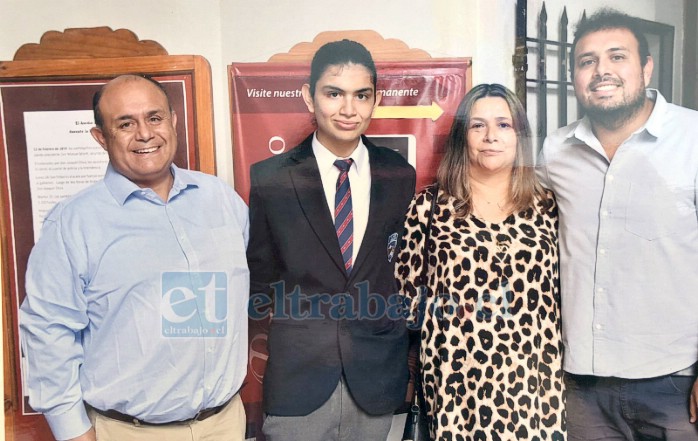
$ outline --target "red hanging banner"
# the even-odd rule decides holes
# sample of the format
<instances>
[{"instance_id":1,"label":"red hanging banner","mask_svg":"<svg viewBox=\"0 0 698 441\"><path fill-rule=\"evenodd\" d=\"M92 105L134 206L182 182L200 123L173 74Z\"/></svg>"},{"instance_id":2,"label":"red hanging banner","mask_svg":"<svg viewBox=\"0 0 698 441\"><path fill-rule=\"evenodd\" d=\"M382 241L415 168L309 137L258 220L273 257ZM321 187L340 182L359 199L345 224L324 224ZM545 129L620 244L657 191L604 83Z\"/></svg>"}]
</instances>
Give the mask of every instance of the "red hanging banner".
<instances>
[{"instance_id":1,"label":"red hanging banner","mask_svg":"<svg viewBox=\"0 0 698 441\"><path fill-rule=\"evenodd\" d=\"M432 182L443 151L443 145L459 103L471 86L470 58L376 63L378 74L377 89L383 93L383 99L375 112L367 133L374 143L399 150L417 170L417 189ZM312 118L301 96L301 87L309 79L309 65L294 63L233 63L229 68L232 96L232 127L235 188L247 200L249 188L249 167L254 163L289 150L299 143L314 130Z\"/></svg>"}]
</instances>

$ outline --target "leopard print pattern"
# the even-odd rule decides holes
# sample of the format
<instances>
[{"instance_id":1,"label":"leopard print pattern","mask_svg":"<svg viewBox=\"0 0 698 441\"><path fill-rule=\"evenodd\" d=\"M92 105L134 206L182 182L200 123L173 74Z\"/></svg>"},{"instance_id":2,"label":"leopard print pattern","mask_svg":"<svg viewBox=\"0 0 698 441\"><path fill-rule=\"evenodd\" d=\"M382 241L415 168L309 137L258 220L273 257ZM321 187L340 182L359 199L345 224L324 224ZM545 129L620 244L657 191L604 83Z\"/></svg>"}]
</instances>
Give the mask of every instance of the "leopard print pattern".
<instances>
[{"instance_id":1,"label":"leopard print pattern","mask_svg":"<svg viewBox=\"0 0 698 441\"><path fill-rule=\"evenodd\" d=\"M472 216L456 217L452 199L436 204L429 243L429 265L426 302L421 327L420 357L422 368L422 382L432 439L441 440L565 440L565 417L562 375L562 349L560 320L557 243L557 210L552 193L536 203L536 207L511 215L501 223L490 223ZM427 216L431 210L432 190L428 189L416 195L408 210L405 233L396 271L400 292L405 298L409 313L408 321L412 326L419 322L420 280Z\"/></svg>"}]
</instances>

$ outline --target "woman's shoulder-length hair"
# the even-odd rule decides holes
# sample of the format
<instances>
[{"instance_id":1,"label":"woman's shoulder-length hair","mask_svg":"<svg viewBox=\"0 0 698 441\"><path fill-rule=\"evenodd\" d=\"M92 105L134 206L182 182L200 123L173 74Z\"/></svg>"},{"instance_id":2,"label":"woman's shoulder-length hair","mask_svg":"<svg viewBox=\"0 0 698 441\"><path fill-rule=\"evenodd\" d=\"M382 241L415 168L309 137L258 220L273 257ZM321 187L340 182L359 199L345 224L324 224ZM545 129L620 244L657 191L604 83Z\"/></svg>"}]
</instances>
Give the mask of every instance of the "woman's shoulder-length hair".
<instances>
[{"instance_id":1,"label":"woman's shoulder-length hair","mask_svg":"<svg viewBox=\"0 0 698 441\"><path fill-rule=\"evenodd\" d=\"M466 216L472 212L472 196L469 182L470 162L467 140L468 125L474 103L484 97L498 97L504 99L508 104L517 138L516 154L512 170L510 194L512 212L519 212L535 206L537 201L549 198L537 178L535 171L531 132L526 112L516 95L507 88L499 84L481 84L474 87L468 92L459 105L445 145L445 153L437 172L437 181L442 191L442 197L451 197L455 199L454 206L458 216Z\"/></svg>"}]
</instances>

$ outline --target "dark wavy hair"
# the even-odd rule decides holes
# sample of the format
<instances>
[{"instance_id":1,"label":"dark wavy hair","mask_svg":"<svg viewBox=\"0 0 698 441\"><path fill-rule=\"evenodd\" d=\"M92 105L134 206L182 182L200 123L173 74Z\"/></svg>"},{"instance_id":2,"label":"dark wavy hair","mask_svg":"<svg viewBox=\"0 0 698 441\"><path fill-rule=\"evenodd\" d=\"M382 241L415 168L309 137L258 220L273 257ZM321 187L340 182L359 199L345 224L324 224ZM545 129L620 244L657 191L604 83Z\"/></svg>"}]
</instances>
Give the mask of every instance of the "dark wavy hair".
<instances>
[{"instance_id":1,"label":"dark wavy hair","mask_svg":"<svg viewBox=\"0 0 698 441\"><path fill-rule=\"evenodd\" d=\"M545 192L538 180L533 165L533 151L530 127L525 110L516 95L507 88L499 84L481 84L474 87L468 92L459 105L445 145L445 154L440 163L437 173L437 181L444 195L454 197L457 216L466 216L472 212L472 192L470 184L470 160L467 140L468 128L473 107L476 101L486 97L499 97L506 101L511 112L513 125L517 138L516 152L513 166L510 193L513 211L518 212L535 206L537 200L547 198Z\"/></svg>"},{"instance_id":2,"label":"dark wavy hair","mask_svg":"<svg viewBox=\"0 0 698 441\"><path fill-rule=\"evenodd\" d=\"M644 68L650 55L648 42L646 37L639 26L639 19L611 8L602 8L587 18L581 20L577 25L570 53L570 71L572 76L574 76L574 58L577 45L580 39L591 33L604 30L621 29L625 29L631 32L638 42L639 53L642 67Z\"/></svg>"}]
</instances>

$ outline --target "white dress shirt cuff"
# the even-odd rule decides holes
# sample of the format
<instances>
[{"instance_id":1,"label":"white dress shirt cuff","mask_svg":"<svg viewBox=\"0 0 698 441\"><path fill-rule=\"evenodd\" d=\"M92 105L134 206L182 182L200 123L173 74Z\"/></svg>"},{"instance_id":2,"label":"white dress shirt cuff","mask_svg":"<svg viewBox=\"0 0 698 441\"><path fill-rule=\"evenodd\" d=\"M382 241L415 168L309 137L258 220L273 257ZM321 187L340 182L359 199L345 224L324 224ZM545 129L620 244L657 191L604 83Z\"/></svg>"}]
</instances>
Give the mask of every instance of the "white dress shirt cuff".
<instances>
[{"instance_id":1,"label":"white dress shirt cuff","mask_svg":"<svg viewBox=\"0 0 698 441\"><path fill-rule=\"evenodd\" d=\"M87 415L84 403L79 402L66 412L52 415L48 414L44 414L54 436L58 440L67 440L81 435L87 432L91 427L91 423Z\"/></svg>"}]
</instances>

